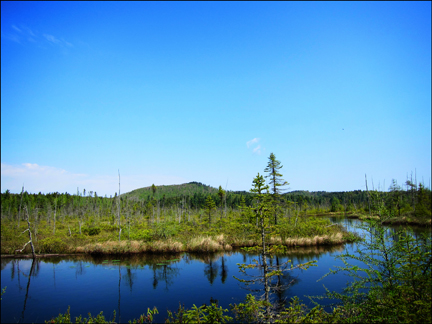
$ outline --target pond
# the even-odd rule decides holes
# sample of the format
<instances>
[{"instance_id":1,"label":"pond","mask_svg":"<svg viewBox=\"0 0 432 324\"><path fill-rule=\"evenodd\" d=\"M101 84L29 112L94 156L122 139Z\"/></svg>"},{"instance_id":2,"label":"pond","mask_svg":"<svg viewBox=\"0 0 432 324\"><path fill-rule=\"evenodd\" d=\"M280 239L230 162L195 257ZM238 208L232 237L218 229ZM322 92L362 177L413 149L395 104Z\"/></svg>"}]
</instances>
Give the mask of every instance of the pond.
<instances>
[{"instance_id":1,"label":"pond","mask_svg":"<svg viewBox=\"0 0 432 324\"><path fill-rule=\"evenodd\" d=\"M2 296L1 307L1 322L42 322L65 312L70 305L72 318L81 314L86 317L90 311L93 316L102 311L107 319L112 319L114 309L116 313L116 322L126 322L147 312L147 308L157 307L159 314L155 318L155 322L163 322L167 316L167 310L177 311L180 303L187 308L217 300L222 308L229 308L229 304L242 302L248 292L233 276L248 280L238 270L237 263L252 263L257 257L240 250L228 253L198 254L185 253L170 255L153 255L149 254L128 256L89 256L85 255L39 259L34 262L32 276L29 275L33 260L25 259L1 259L1 288L7 286L6 293ZM329 276L318 282L319 279L337 265L343 265L340 260L335 260L335 256L345 251L353 253L355 249L355 243L336 246L300 247L291 249L286 255L272 258L273 264L280 264L290 259L294 265L316 260L318 265L305 270L294 270L280 279L282 284L290 284L289 288L272 297L280 301L289 301L291 297L298 296L306 305L313 306L306 295L316 296L325 294L324 284L329 290L341 291L351 278L342 274ZM352 231L358 220L342 219L332 219L336 223L341 223Z\"/></svg>"}]
</instances>

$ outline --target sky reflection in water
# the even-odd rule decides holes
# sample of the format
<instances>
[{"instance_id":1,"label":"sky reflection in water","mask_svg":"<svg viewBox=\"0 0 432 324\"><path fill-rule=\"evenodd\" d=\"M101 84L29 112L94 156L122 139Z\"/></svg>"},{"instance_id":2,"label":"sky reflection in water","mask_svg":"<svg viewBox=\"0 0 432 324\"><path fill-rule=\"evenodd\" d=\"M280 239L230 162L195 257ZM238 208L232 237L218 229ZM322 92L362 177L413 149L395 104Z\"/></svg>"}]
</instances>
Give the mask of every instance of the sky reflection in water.
<instances>
[{"instance_id":1,"label":"sky reflection in water","mask_svg":"<svg viewBox=\"0 0 432 324\"><path fill-rule=\"evenodd\" d=\"M167 316L166 309L177 311L180 302L187 308L205 303L209 304L211 298L218 300L221 307L228 308L229 304L242 302L249 291L242 288L233 275L242 278L236 263L250 263L258 257L241 251L231 253L154 255L138 255L127 257L117 257L109 256L93 257L84 255L71 257L38 259L30 276L32 261L27 259L1 259L1 288L7 286L6 293L2 296L1 309L1 322L41 322L65 312L70 304L72 316L97 314L102 310L107 319L112 319L113 309L117 312L116 321L126 322L147 312L147 308L156 306L160 312L155 321L163 321ZM285 256L278 258L280 264L290 259L294 264L317 260L317 267L310 267L307 271L297 270L291 271L282 279L282 283L292 282L291 286L279 296L274 296L275 300L289 299L297 295L306 305L313 306L305 295L321 295L325 293L323 284L330 290L341 291L352 278L342 274L333 275L316 282L331 269L343 263L333 257L345 251L354 252L354 243L332 247L322 246L316 247L294 248ZM342 219L341 222L348 228L353 226L357 221Z\"/></svg>"}]
</instances>

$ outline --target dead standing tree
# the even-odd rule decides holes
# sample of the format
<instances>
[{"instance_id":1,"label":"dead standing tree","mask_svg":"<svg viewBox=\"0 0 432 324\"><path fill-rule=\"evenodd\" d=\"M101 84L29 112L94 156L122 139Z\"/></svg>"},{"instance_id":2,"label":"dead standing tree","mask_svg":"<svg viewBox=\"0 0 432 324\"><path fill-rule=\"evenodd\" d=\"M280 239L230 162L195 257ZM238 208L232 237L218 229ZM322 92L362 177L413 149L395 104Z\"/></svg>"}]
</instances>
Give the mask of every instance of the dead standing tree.
<instances>
[{"instance_id":1,"label":"dead standing tree","mask_svg":"<svg viewBox=\"0 0 432 324\"><path fill-rule=\"evenodd\" d=\"M30 227L29 216L27 208L27 206L24 206L24 210L25 210L28 227L28 228L21 233L22 234L23 234L27 231L28 231L29 237L29 241L25 244L21 250L17 249L16 251L19 251L21 254L28 244L30 244L32 252L33 259L35 259L36 258L35 251L33 243L32 238Z\"/></svg>"},{"instance_id":2,"label":"dead standing tree","mask_svg":"<svg viewBox=\"0 0 432 324\"><path fill-rule=\"evenodd\" d=\"M20 224L21 210L23 197L24 189L24 183L23 185L21 195L19 210L17 224L18 229Z\"/></svg>"},{"instance_id":3,"label":"dead standing tree","mask_svg":"<svg viewBox=\"0 0 432 324\"><path fill-rule=\"evenodd\" d=\"M118 169L119 182L119 186L118 203L118 219L119 235L119 243L121 239L121 234L122 228L121 230L121 225L120 220L121 222L120 215L121 202L120 197L120 173Z\"/></svg>"}]
</instances>

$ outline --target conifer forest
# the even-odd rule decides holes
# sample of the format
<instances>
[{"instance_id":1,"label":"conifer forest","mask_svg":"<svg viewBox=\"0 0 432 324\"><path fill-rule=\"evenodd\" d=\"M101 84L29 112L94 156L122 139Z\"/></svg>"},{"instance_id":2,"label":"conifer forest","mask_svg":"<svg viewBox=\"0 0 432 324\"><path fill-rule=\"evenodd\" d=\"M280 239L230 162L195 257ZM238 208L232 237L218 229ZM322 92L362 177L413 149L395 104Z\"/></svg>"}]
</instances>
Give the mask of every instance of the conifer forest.
<instances>
[{"instance_id":1,"label":"conifer forest","mask_svg":"<svg viewBox=\"0 0 432 324\"><path fill-rule=\"evenodd\" d=\"M126 255L184 253L223 253L240 249L260 256L255 264L238 264L239 272L246 275L251 269L260 269L260 275L246 279L237 278L240 284L257 283L262 289L262 294L249 294L244 302L231 304L230 310L218 306L217 302L189 309L182 308L168 313L167 323L266 322L292 323L343 322L431 322L431 234L414 237L401 230L394 234L398 238L390 240L386 233L386 226L397 225L402 229L412 226L431 227L431 190L411 176L403 185L393 180L388 188L379 191L365 180L366 189L346 192L331 192L285 191L289 184L284 178L282 165L273 153L269 156L267 166L252 179L250 191L229 191L196 182L167 186L149 186L124 193L120 193L121 183L119 174L119 191L103 197L88 188L77 188L77 193L28 193L23 185L22 193L11 193L7 190L1 194L1 251L3 259L27 256L35 259L52 256L84 254L89 255ZM313 308L307 307L294 298L288 306L277 306L270 296L278 291L274 283L285 271L320 266L316 261L288 265L268 263L270 258L284 253L288 248L296 247L341 245L360 241L372 254L361 251L355 255L343 254L339 256L346 265L333 272L345 271L355 278L354 283L344 292L330 292L317 298L332 298L341 301L330 311L318 304ZM331 222L328 216L362 220L362 229L370 234L370 240ZM110 319L101 314L87 318L73 318L66 309L64 313L47 321L51 323L115 321L115 315ZM142 316L132 321L136 322L153 322L158 311L149 304ZM367 267L350 266L349 259L361 260ZM3 287L2 299L7 298L7 287ZM357 271L363 271L367 276L357 276Z\"/></svg>"}]
</instances>

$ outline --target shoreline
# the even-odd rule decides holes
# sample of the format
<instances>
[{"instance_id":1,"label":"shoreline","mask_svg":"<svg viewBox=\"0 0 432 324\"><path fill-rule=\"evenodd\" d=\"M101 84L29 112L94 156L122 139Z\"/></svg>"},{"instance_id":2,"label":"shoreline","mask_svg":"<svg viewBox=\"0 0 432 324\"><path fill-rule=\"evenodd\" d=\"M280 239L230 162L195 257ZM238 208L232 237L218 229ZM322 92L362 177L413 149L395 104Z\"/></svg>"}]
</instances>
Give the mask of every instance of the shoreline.
<instances>
[{"instance_id":1,"label":"shoreline","mask_svg":"<svg viewBox=\"0 0 432 324\"><path fill-rule=\"evenodd\" d=\"M386 219L384 219L381 223L385 225L403 225L408 226L412 225L422 227L432 227L432 219L426 220L420 219L416 217L406 216L397 216L399 217L394 217ZM364 221L371 220L378 220L381 218L377 215L375 215L369 216L371 215L357 214L353 214L349 215L344 216L352 219L359 219Z\"/></svg>"},{"instance_id":2,"label":"shoreline","mask_svg":"<svg viewBox=\"0 0 432 324\"><path fill-rule=\"evenodd\" d=\"M230 245L223 240L223 234L215 238L209 237L199 237L185 244L171 240L146 243L137 241L123 241L119 242L109 241L102 243L90 243L83 247L79 246L74 249L71 253L58 253L36 254L36 258L53 257L80 255L123 255L179 253L187 252L190 253L203 253L226 252L245 247L259 246L259 243L251 240L240 242L232 242ZM329 235L301 238L288 238L283 241L282 239L273 237L269 239L269 245L281 245L287 248L298 247L323 246L335 246L348 243L352 243L360 239L354 236L347 237L350 233L345 235L338 233L330 236ZM1 254L1 258L32 258L32 254Z\"/></svg>"}]
</instances>

